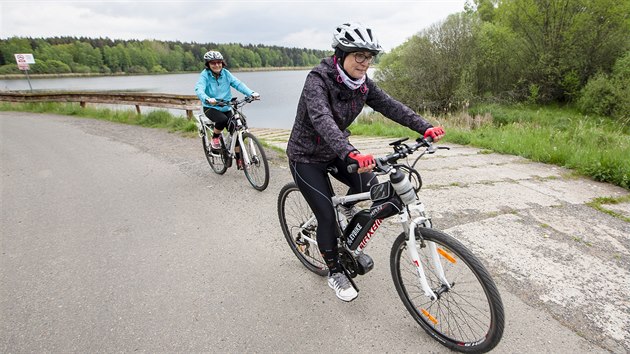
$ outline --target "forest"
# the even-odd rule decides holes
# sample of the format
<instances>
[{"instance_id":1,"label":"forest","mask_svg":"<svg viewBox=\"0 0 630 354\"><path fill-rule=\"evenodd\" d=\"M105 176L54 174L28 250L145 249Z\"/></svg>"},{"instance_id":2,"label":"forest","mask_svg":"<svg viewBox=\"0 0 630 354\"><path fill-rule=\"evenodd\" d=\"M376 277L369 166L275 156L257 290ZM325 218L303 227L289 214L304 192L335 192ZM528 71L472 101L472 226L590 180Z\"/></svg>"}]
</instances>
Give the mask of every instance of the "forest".
<instances>
[{"instance_id":1,"label":"forest","mask_svg":"<svg viewBox=\"0 0 630 354\"><path fill-rule=\"evenodd\" d=\"M289 48L277 46L208 43L193 43L151 40L114 40L107 38L64 37L38 38L13 37L0 40L0 75L21 73L16 64L14 54L19 53L33 53L36 63L30 66L29 72L35 74L83 74L88 73L111 74L124 73L128 74L169 73L199 71L203 69L203 54L209 50L218 50L223 54L230 68L301 67L314 65L331 52L301 48Z\"/></svg>"}]
</instances>

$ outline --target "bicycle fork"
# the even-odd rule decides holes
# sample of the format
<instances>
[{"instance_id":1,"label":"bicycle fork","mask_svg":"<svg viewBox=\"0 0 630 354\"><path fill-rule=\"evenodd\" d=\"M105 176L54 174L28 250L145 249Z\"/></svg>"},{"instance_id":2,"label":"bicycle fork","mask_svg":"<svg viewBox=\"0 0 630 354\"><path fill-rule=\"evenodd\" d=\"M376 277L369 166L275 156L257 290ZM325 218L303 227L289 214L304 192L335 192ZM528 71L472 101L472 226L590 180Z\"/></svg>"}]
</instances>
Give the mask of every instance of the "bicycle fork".
<instances>
[{"instance_id":1,"label":"bicycle fork","mask_svg":"<svg viewBox=\"0 0 630 354\"><path fill-rule=\"evenodd\" d=\"M239 151L241 158L243 161L244 166L250 166L256 162L254 160L255 156L250 156L249 151L255 151L253 144L255 144L250 139L249 144L250 144L249 149L245 148L245 143L243 137L242 131L237 131L232 135L234 135L231 139L229 146L226 147L227 150L231 152L234 151L235 153L236 143L240 147L240 151ZM235 158L236 156L234 154L230 153L230 158Z\"/></svg>"},{"instance_id":2,"label":"bicycle fork","mask_svg":"<svg viewBox=\"0 0 630 354\"><path fill-rule=\"evenodd\" d=\"M410 210L415 210L422 215L409 222L409 214L405 213L401 214L401 223L408 226L405 231L407 234L407 239L406 243L409 256L416 268L419 278L420 286L426 296L432 301L438 300L439 294L435 293L428 283L424 268L420 259L417 249L416 230L418 225L422 225L427 227L431 227L430 219L425 216L424 206L421 202L417 204L408 206ZM451 262L455 261L452 257L437 247L435 243L430 241L422 241L427 244L432 263L436 274L446 289L450 289L451 285L446 278L441 261L441 255Z\"/></svg>"}]
</instances>

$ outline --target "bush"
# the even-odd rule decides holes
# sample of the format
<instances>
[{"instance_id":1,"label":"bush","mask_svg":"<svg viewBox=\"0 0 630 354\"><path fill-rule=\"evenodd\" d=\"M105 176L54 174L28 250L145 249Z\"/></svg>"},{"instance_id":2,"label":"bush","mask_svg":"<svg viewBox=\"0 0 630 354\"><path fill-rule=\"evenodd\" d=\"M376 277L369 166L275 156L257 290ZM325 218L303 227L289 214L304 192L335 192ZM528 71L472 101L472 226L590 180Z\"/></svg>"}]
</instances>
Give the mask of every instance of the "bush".
<instances>
[{"instance_id":1,"label":"bush","mask_svg":"<svg viewBox=\"0 0 630 354\"><path fill-rule=\"evenodd\" d=\"M156 65L151 68L151 73L166 73L168 72L165 68L160 65Z\"/></svg>"},{"instance_id":2,"label":"bush","mask_svg":"<svg viewBox=\"0 0 630 354\"><path fill-rule=\"evenodd\" d=\"M584 113L615 117L624 124L630 124L630 52L627 52L624 56L617 60L610 76L602 74L597 75L588 82L582 91L578 104L579 109Z\"/></svg>"},{"instance_id":3,"label":"bush","mask_svg":"<svg viewBox=\"0 0 630 354\"><path fill-rule=\"evenodd\" d=\"M598 74L588 82L582 91L581 96L577 103L580 111L586 114L592 114L606 116L610 116L613 112L616 100L615 95L615 89L612 80L606 75L602 74Z\"/></svg>"},{"instance_id":4,"label":"bush","mask_svg":"<svg viewBox=\"0 0 630 354\"><path fill-rule=\"evenodd\" d=\"M148 73L148 72L147 68L137 65L133 65L135 66L131 66L127 71L129 73L144 74Z\"/></svg>"},{"instance_id":5,"label":"bush","mask_svg":"<svg viewBox=\"0 0 630 354\"><path fill-rule=\"evenodd\" d=\"M70 67L67 64L57 60L47 60L46 63L48 70L49 73L69 73L72 71Z\"/></svg>"},{"instance_id":6,"label":"bush","mask_svg":"<svg viewBox=\"0 0 630 354\"><path fill-rule=\"evenodd\" d=\"M616 62L613 70L614 86L616 91L615 94L617 101L613 115L617 118L621 119L625 124L630 124L630 51Z\"/></svg>"},{"instance_id":7,"label":"bush","mask_svg":"<svg viewBox=\"0 0 630 354\"><path fill-rule=\"evenodd\" d=\"M8 64L0 66L0 75L13 74L19 74L22 72L18 69L17 64Z\"/></svg>"},{"instance_id":8,"label":"bush","mask_svg":"<svg viewBox=\"0 0 630 354\"><path fill-rule=\"evenodd\" d=\"M91 68L88 66L86 65L76 64L72 67L72 71L75 73L89 73L91 72Z\"/></svg>"}]
</instances>

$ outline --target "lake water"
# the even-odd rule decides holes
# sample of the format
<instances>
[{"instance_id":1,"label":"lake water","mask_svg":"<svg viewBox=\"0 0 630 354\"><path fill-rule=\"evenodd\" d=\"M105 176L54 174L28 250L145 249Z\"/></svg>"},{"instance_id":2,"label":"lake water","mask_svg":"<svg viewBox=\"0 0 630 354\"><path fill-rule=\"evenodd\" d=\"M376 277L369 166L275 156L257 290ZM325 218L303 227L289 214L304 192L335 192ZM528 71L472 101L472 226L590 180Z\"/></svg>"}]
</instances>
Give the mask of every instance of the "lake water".
<instances>
[{"instance_id":1,"label":"lake water","mask_svg":"<svg viewBox=\"0 0 630 354\"><path fill-rule=\"evenodd\" d=\"M247 86L261 95L261 100L245 106L244 110L249 126L257 128L279 128L290 129L293 124L298 101L307 75L310 70L283 70L276 71L232 72L238 79L244 82ZM200 74L196 73L184 74L92 77L70 78L30 79L33 91L44 90L88 91L133 91L190 95L195 95L194 87ZM0 80L0 90L8 91L29 90L28 82L25 76L23 80ZM173 114L185 116L184 110L170 110ZM233 90L233 96L243 97L243 95ZM149 111L150 107L140 107L143 112ZM369 75L373 78L373 69L369 68Z\"/></svg>"},{"instance_id":2,"label":"lake water","mask_svg":"<svg viewBox=\"0 0 630 354\"><path fill-rule=\"evenodd\" d=\"M287 70L283 71L233 72L235 76L253 90L261 93L261 100L248 105L243 109L251 127L264 128L281 128L290 129L293 123L299 98L304 82L309 70ZM34 91L43 90L101 90L105 91L118 90L122 91L131 90L144 92L195 95L194 90L199 74L195 73L183 74L128 76L109 76L103 77L31 79L31 84ZM22 80L0 80L0 90L29 90L29 85L26 77ZM171 110L172 113L183 116L185 111L179 110ZM143 112L149 111L149 107L140 107ZM233 91L234 96L243 97L240 93Z\"/></svg>"}]
</instances>

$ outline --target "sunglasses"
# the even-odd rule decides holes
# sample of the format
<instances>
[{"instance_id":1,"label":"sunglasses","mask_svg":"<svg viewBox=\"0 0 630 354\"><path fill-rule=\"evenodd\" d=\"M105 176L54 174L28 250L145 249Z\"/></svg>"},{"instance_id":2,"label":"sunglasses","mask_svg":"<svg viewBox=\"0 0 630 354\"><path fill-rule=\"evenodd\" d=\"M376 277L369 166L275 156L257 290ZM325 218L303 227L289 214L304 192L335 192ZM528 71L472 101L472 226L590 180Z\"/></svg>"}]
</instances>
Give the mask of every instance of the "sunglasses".
<instances>
[{"instance_id":1,"label":"sunglasses","mask_svg":"<svg viewBox=\"0 0 630 354\"><path fill-rule=\"evenodd\" d=\"M217 65L222 64L222 61L218 60L220 61L210 61L209 64L212 65Z\"/></svg>"}]
</instances>

